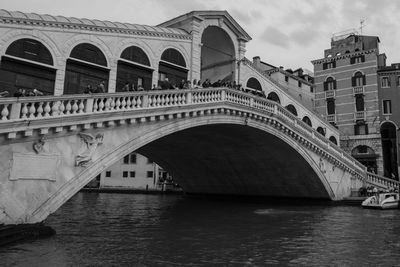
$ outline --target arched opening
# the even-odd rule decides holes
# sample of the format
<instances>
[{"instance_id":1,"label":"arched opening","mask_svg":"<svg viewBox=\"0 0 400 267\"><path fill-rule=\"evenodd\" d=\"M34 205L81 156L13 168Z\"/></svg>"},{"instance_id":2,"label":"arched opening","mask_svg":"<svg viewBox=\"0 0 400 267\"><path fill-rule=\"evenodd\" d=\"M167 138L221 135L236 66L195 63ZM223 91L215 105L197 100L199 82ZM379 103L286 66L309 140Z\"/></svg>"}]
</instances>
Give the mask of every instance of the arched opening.
<instances>
[{"instance_id":1,"label":"arched opening","mask_svg":"<svg viewBox=\"0 0 400 267\"><path fill-rule=\"evenodd\" d=\"M52 56L49 50L39 41L27 38L23 38L15 41L7 48L5 55L2 56L0 64L0 93L4 92L4 96L13 96L19 89L23 89L29 91L36 89L47 95L53 95L56 75L56 69L52 66L54 65Z\"/></svg>"},{"instance_id":2,"label":"arched opening","mask_svg":"<svg viewBox=\"0 0 400 267\"><path fill-rule=\"evenodd\" d=\"M324 128L323 128L319 126L317 129L317 132L324 136L325 136L326 133L325 132Z\"/></svg>"},{"instance_id":3,"label":"arched opening","mask_svg":"<svg viewBox=\"0 0 400 267\"><path fill-rule=\"evenodd\" d=\"M332 77L328 77L324 83L324 91L333 90L335 90L337 86L336 84L336 80Z\"/></svg>"},{"instance_id":4,"label":"arched opening","mask_svg":"<svg viewBox=\"0 0 400 267\"><path fill-rule=\"evenodd\" d=\"M161 58L159 65L159 85L164 89L169 89L179 85L183 81L187 81L187 76L188 72L184 58L180 52L173 48L169 48L164 51Z\"/></svg>"},{"instance_id":5,"label":"arched opening","mask_svg":"<svg viewBox=\"0 0 400 267\"><path fill-rule=\"evenodd\" d=\"M107 61L104 55L100 49L93 45L88 43L82 43L75 46L71 52L70 56L67 60L64 87L64 94L78 94L85 93L90 87L92 92L102 93L108 91L109 69L107 66Z\"/></svg>"},{"instance_id":6,"label":"arched opening","mask_svg":"<svg viewBox=\"0 0 400 267\"><path fill-rule=\"evenodd\" d=\"M270 92L267 97L268 100L274 101L278 103L280 103L280 99L278 95L274 92Z\"/></svg>"},{"instance_id":7,"label":"arched opening","mask_svg":"<svg viewBox=\"0 0 400 267\"><path fill-rule=\"evenodd\" d=\"M209 79L211 83L221 80L221 82L232 81L236 78L234 77L235 67L235 51L233 43L229 35L222 29L216 26L208 26L203 32L201 40L202 45L201 48L201 73L200 78L202 81Z\"/></svg>"},{"instance_id":8,"label":"arched opening","mask_svg":"<svg viewBox=\"0 0 400 267\"><path fill-rule=\"evenodd\" d=\"M290 104L286 106L286 109L292 113L293 115L297 116L298 114L296 108L291 104Z\"/></svg>"},{"instance_id":9,"label":"arched opening","mask_svg":"<svg viewBox=\"0 0 400 267\"><path fill-rule=\"evenodd\" d=\"M246 85L247 89L250 89L251 91L255 90L258 91L262 91L262 88L260 83L256 78L250 77L252 78L249 78Z\"/></svg>"},{"instance_id":10,"label":"arched opening","mask_svg":"<svg viewBox=\"0 0 400 267\"><path fill-rule=\"evenodd\" d=\"M332 135L329 139L330 141L336 145L338 145L336 138L333 136Z\"/></svg>"},{"instance_id":11,"label":"arched opening","mask_svg":"<svg viewBox=\"0 0 400 267\"><path fill-rule=\"evenodd\" d=\"M390 122L386 122L381 125L380 131L382 144L383 164L384 172L384 176L398 180L398 170L397 157L396 132L396 128L394 124Z\"/></svg>"},{"instance_id":12,"label":"arched opening","mask_svg":"<svg viewBox=\"0 0 400 267\"><path fill-rule=\"evenodd\" d=\"M309 117L308 116L304 116L302 120L304 122L311 127L312 127L312 123Z\"/></svg>"},{"instance_id":13,"label":"arched opening","mask_svg":"<svg viewBox=\"0 0 400 267\"><path fill-rule=\"evenodd\" d=\"M149 59L144 51L140 48L136 46L132 46L125 49L122 53L118 61L117 68L116 92L139 90L144 89L148 90L152 88L152 79L153 69L150 68L150 63Z\"/></svg>"},{"instance_id":14,"label":"arched opening","mask_svg":"<svg viewBox=\"0 0 400 267\"><path fill-rule=\"evenodd\" d=\"M354 158L356 159L365 166L367 167L367 171L375 173L377 173L377 161L376 163L377 156L372 148L368 146L364 145L359 145L353 149L351 153Z\"/></svg>"}]
</instances>

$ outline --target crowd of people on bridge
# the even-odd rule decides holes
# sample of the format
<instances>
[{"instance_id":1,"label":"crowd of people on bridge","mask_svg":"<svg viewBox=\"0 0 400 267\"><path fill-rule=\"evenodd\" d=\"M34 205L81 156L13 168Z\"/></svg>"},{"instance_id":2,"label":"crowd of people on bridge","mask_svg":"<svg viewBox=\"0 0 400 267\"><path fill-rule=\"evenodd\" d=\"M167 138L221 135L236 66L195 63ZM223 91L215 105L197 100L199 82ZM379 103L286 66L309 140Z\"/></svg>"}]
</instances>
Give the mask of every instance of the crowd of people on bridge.
<instances>
[{"instance_id":1,"label":"crowd of people on bridge","mask_svg":"<svg viewBox=\"0 0 400 267\"><path fill-rule=\"evenodd\" d=\"M160 90L183 89L191 89L214 88L218 88L223 87L235 89L244 92L252 94L256 96L262 97L266 97L265 93L261 90L258 90L250 88L246 88L241 85L236 83L236 81L220 80L220 79L212 83L209 78L203 81L194 79L193 82L186 80L182 79L180 83L178 84L171 83L167 77L165 80L159 82L157 86L154 84L151 90ZM37 96L41 96L45 95L45 93L35 88L31 89L20 88L12 95L7 91L0 92L0 97L22 97ZM93 86L92 84L88 84L83 91L84 94L106 93L106 86L105 81L101 81L97 86ZM126 81L121 91L125 92L144 91L149 91L141 85L136 86L130 82Z\"/></svg>"}]
</instances>

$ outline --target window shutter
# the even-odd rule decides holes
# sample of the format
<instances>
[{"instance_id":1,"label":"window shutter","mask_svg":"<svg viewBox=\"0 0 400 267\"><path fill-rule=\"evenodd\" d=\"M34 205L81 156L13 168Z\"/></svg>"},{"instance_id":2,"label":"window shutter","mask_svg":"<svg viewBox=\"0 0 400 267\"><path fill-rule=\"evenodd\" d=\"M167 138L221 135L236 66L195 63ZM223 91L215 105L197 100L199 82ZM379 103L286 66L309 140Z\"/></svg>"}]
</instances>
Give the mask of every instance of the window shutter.
<instances>
[{"instance_id":1,"label":"window shutter","mask_svg":"<svg viewBox=\"0 0 400 267\"><path fill-rule=\"evenodd\" d=\"M333 68L336 68L336 61L333 61L332 64L333 64Z\"/></svg>"},{"instance_id":2,"label":"window shutter","mask_svg":"<svg viewBox=\"0 0 400 267\"><path fill-rule=\"evenodd\" d=\"M362 55L361 58L361 62L365 62L365 55Z\"/></svg>"},{"instance_id":3,"label":"window shutter","mask_svg":"<svg viewBox=\"0 0 400 267\"><path fill-rule=\"evenodd\" d=\"M326 82L324 82L324 91L327 91L328 89L328 83Z\"/></svg>"},{"instance_id":4,"label":"window shutter","mask_svg":"<svg viewBox=\"0 0 400 267\"><path fill-rule=\"evenodd\" d=\"M366 77L367 76L363 75L363 85L366 85Z\"/></svg>"},{"instance_id":5,"label":"window shutter","mask_svg":"<svg viewBox=\"0 0 400 267\"><path fill-rule=\"evenodd\" d=\"M327 68L327 63L323 63L323 70L326 70Z\"/></svg>"},{"instance_id":6,"label":"window shutter","mask_svg":"<svg viewBox=\"0 0 400 267\"><path fill-rule=\"evenodd\" d=\"M337 82L335 79L333 82L333 89L335 89L336 91L337 87Z\"/></svg>"},{"instance_id":7,"label":"window shutter","mask_svg":"<svg viewBox=\"0 0 400 267\"><path fill-rule=\"evenodd\" d=\"M389 75L388 80L388 85L390 88L391 84L391 77Z\"/></svg>"},{"instance_id":8,"label":"window shutter","mask_svg":"<svg viewBox=\"0 0 400 267\"><path fill-rule=\"evenodd\" d=\"M354 64L355 62L355 58L353 57L351 58L350 59L350 64Z\"/></svg>"}]
</instances>

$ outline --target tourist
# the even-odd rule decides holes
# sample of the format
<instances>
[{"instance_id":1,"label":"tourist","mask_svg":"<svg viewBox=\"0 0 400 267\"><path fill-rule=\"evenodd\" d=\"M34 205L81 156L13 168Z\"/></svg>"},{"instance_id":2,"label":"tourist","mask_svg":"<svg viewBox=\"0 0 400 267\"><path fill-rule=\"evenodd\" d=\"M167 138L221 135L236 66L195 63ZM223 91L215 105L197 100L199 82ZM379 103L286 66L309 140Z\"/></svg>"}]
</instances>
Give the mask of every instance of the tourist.
<instances>
[{"instance_id":1,"label":"tourist","mask_svg":"<svg viewBox=\"0 0 400 267\"><path fill-rule=\"evenodd\" d=\"M126 92L130 91L130 83L127 81L124 86L123 85L122 91Z\"/></svg>"},{"instance_id":2,"label":"tourist","mask_svg":"<svg viewBox=\"0 0 400 267\"><path fill-rule=\"evenodd\" d=\"M89 94L93 93L93 89L91 85L89 84L88 84L84 91L85 94Z\"/></svg>"},{"instance_id":3,"label":"tourist","mask_svg":"<svg viewBox=\"0 0 400 267\"><path fill-rule=\"evenodd\" d=\"M26 95L26 90L21 88L19 88L17 92L15 92L13 96L16 97L25 97Z\"/></svg>"},{"instance_id":4,"label":"tourist","mask_svg":"<svg viewBox=\"0 0 400 267\"><path fill-rule=\"evenodd\" d=\"M106 92L105 87L105 81L103 81L105 80L101 81L97 88L97 93L104 93Z\"/></svg>"}]
</instances>

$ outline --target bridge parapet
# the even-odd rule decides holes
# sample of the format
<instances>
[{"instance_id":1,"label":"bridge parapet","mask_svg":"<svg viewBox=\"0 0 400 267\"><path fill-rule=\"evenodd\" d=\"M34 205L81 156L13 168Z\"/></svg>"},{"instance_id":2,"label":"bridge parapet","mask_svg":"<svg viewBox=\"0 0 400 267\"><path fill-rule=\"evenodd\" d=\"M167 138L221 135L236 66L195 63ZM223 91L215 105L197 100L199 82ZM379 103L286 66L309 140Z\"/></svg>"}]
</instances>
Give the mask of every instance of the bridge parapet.
<instances>
[{"instance_id":1,"label":"bridge parapet","mask_svg":"<svg viewBox=\"0 0 400 267\"><path fill-rule=\"evenodd\" d=\"M67 126L76 128L76 124L84 124L86 129L90 128L92 123L103 124L93 119L93 114L101 114L101 121L105 118L111 122L116 119L112 114L117 112L119 121L127 119L136 111L156 110L161 108L184 107L195 110L198 106L205 106L212 109L216 105L221 108L221 104L229 103L239 107L248 107L249 111L231 111L236 114L251 118L265 120L269 117L277 117L280 122L272 119L268 119L276 127L280 128L299 142L305 144L338 166L345 168L357 178L375 186L382 188L397 187L398 182L371 173L367 173L364 166L303 121L298 118L281 105L276 102L244 92L227 88L209 88L203 89L156 91L128 92L107 94L74 95L14 98L4 98L0 99L1 118L0 123L0 133L6 134L9 139L17 138L17 131L24 132L24 136L31 136L35 129L40 129L41 134L49 133L47 127L55 127L55 132L62 131L63 127ZM68 122L67 118L73 118L79 115L79 122L72 120ZM46 123L50 119L54 124ZM121 114L128 116L121 119ZM286 126L291 126L296 132ZM64 123L59 125L60 121Z\"/></svg>"}]
</instances>

